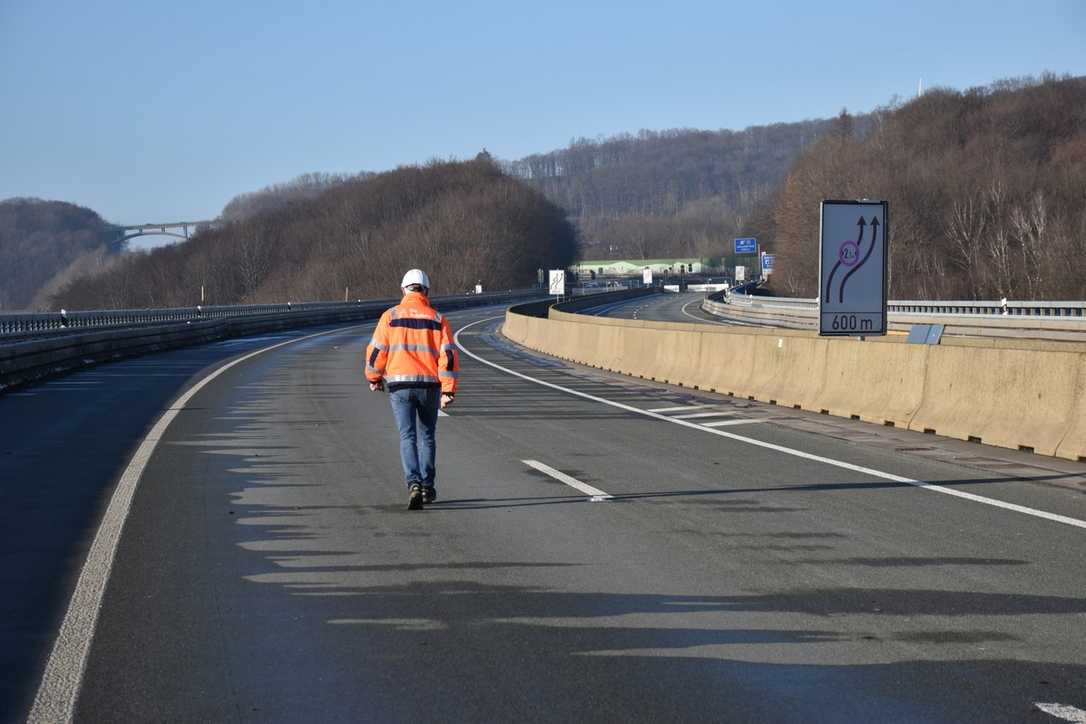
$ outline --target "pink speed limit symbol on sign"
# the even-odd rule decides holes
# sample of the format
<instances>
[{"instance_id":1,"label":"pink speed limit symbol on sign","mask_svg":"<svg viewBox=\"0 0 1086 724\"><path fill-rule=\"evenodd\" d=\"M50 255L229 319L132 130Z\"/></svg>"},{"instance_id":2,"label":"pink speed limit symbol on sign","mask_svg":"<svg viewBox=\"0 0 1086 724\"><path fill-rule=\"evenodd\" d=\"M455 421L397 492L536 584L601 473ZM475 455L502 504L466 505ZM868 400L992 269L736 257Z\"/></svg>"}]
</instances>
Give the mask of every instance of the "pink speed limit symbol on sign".
<instances>
[{"instance_id":1,"label":"pink speed limit symbol on sign","mask_svg":"<svg viewBox=\"0 0 1086 724\"><path fill-rule=\"evenodd\" d=\"M840 262L847 267L851 267L855 265L859 259L859 247L856 241L845 241L840 246L838 252L838 257Z\"/></svg>"}]
</instances>

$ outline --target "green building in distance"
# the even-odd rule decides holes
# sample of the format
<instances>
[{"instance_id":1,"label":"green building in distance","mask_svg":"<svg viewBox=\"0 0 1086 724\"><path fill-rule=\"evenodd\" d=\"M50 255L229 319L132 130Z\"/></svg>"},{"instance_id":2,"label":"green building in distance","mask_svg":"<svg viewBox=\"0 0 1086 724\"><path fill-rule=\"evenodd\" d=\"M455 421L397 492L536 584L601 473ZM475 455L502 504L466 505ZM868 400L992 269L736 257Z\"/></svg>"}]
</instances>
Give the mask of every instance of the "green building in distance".
<instances>
[{"instance_id":1,"label":"green building in distance","mask_svg":"<svg viewBox=\"0 0 1086 724\"><path fill-rule=\"evenodd\" d=\"M699 274L721 273L721 260L709 258L672 258L670 259L629 259L581 260L571 265L568 271L586 275L593 273L598 276L628 276L640 274L648 267L655 275L688 273Z\"/></svg>"}]
</instances>

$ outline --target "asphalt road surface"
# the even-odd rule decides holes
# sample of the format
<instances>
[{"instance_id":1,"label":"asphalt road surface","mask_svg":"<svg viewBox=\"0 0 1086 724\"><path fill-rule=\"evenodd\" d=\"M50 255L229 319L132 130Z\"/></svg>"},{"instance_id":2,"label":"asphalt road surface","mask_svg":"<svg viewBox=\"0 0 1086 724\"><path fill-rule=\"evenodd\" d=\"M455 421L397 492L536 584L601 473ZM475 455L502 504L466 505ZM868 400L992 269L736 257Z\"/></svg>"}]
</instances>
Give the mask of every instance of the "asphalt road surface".
<instances>
[{"instance_id":1,"label":"asphalt road surface","mask_svg":"<svg viewBox=\"0 0 1086 724\"><path fill-rule=\"evenodd\" d=\"M409 513L388 399L361 382L361 354L373 326L234 341L103 366L1 397L4 593L0 698L5 719L20 720L38 699L79 721L746 721L1059 722L1086 715L1086 466L1017 454L996 458L987 447L932 446L931 436L886 435L860 423L811 419L742 400L607 375L527 352L499 337L500 309L450 314L464 349L461 391L439 426L438 503ZM103 569L90 540L118 512L105 504L129 483L133 492L122 532ZM65 636L52 648L74 592L78 617L97 611L93 637ZM202 382L226 361L281 343ZM143 468L136 482L125 477L130 455ZM54 685L38 689L47 661ZM151 428L164 409L172 422ZM664 297L637 304L676 305Z\"/></svg>"},{"instance_id":2,"label":"asphalt road surface","mask_svg":"<svg viewBox=\"0 0 1086 724\"><path fill-rule=\"evenodd\" d=\"M750 326L734 322L724 322L721 318L700 310L700 304L706 294L698 292L685 292L683 293L665 293L644 297L620 304L606 304L589 312L593 314L622 318L691 323L710 323L728 326Z\"/></svg>"}]
</instances>

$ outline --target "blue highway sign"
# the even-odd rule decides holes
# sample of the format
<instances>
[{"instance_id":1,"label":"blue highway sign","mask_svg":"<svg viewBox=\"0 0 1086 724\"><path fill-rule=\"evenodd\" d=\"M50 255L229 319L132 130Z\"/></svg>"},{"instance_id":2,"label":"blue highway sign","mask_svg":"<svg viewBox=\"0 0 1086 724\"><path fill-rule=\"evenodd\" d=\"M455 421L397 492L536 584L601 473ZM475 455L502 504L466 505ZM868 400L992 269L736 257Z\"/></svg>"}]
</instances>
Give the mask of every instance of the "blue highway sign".
<instances>
[{"instance_id":1,"label":"blue highway sign","mask_svg":"<svg viewBox=\"0 0 1086 724\"><path fill-rule=\"evenodd\" d=\"M734 241L734 254L755 254L757 251L757 242L756 238L751 237L749 238L736 238Z\"/></svg>"}]
</instances>

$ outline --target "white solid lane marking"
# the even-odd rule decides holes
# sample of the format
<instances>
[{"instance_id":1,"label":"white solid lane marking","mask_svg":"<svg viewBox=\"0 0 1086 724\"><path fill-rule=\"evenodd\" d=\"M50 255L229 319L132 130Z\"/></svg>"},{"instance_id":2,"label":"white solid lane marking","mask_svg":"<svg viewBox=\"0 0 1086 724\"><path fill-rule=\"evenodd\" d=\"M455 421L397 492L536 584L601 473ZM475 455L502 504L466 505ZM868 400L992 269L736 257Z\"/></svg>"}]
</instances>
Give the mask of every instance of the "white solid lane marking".
<instances>
[{"instance_id":1,"label":"white solid lane marking","mask_svg":"<svg viewBox=\"0 0 1086 724\"><path fill-rule=\"evenodd\" d=\"M486 365L530 382L637 414L643 415L774 451L891 481L910 485L927 490L1044 519L1063 524L1086 529L1086 521L977 495L930 483L924 482L829 458L687 421L677 419L575 390L529 376L485 359L465 348L460 342L460 332L478 324L504 318L500 316L479 320L463 327L455 336L456 343L465 354Z\"/></svg>"},{"instance_id":2,"label":"white solid lane marking","mask_svg":"<svg viewBox=\"0 0 1086 724\"><path fill-rule=\"evenodd\" d=\"M717 427L732 426L764 422L766 420L760 419L735 419L731 420L728 420L712 422L706 422L700 423L701 426L708 427Z\"/></svg>"},{"instance_id":3,"label":"white solid lane marking","mask_svg":"<svg viewBox=\"0 0 1086 724\"><path fill-rule=\"evenodd\" d=\"M234 346L268 341L281 340L285 338L283 335L277 335L275 336L270 336L245 338L219 341L210 345L211 346Z\"/></svg>"},{"instance_id":4,"label":"white solid lane marking","mask_svg":"<svg viewBox=\"0 0 1086 724\"><path fill-rule=\"evenodd\" d=\"M590 496L591 502L599 502L614 497L609 494L592 486L582 482L564 473L538 461L532 460L522 460L523 463L561 482Z\"/></svg>"},{"instance_id":5,"label":"white solid lane marking","mask_svg":"<svg viewBox=\"0 0 1086 724\"><path fill-rule=\"evenodd\" d=\"M723 326L766 326L737 320L727 322L707 319L696 316L687 312L687 308L690 304L699 303L700 305L700 300L695 300L686 304L681 308L681 312L686 316L700 323L707 324L715 324Z\"/></svg>"},{"instance_id":6,"label":"white solid lane marking","mask_svg":"<svg viewBox=\"0 0 1086 724\"><path fill-rule=\"evenodd\" d=\"M1075 724L1086 724L1086 711L1077 708L1072 706L1055 703L1046 703L1036 702L1035 706L1042 711L1053 716Z\"/></svg>"},{"instance_id":7,"label":"white solid lane marking","mask_svg":"<svg viewBox=\"0 0 1086 724\"><path fill-rule=\"evenodd\" d=\"M673 419L696 419L712 417L718 417L735 414L730 411L718 410L718 411L676 415L672 416Z\"/></svg>"},{"instance_id":8,"label":"white solid lane marking","mask_svg":"<svg viewBox=\"0 0 1086 724\"><path fill-rule=\"evenodd\" d=\"M230 369L256 356L283 346L368 325L353 325L289 340L251 352L220 367L199 381L176 400L156 422L133 455L117 484L85 560L49 658L27 721L34 724L49 722L71 722L104 594L124 525L143 471L170 424L187 402L209 383Z\"/></svg>"},{"instance_id":9,"label":"white solid lane marking","mask_svg":"<svg viewBox=\"0 0 1086 724\"><path fill-rule=\"evenodd\" d=\"M661 413L670 412L676 412L699 409L703 409L710 406L708 405L689 405L687 406L681 406L657 408L648 409L649 412Z\"/></svg>"},{"instance_id":10,"label":"white solid lane marking","mask_svg":"<svg viewBox=\"0 0 1086 724\"><path fill-rule=\"evenodd\" d=\"M688 312L687 307L696 302L700 304L700 300L696 300L684 304L681 308L681 313L690 318L698 322L702 323L715 324L725 326L734 326L725 322L715 320L711 320L698 317Z\"/></svg>"}]
</instances>

